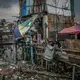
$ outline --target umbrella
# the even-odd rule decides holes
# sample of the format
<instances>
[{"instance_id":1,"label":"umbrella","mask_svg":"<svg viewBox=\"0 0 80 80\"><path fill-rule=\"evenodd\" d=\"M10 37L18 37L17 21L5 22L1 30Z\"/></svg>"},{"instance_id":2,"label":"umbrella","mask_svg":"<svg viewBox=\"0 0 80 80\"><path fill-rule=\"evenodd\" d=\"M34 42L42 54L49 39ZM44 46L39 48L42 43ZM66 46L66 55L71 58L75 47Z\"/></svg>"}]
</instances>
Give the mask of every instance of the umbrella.
<instances>
[{"instance_id":1,"label":"umbrella","mask_svg":"<svg viewBox=\"0 0 80 80\"><path fill-rule=\"evenodd\" d=\"M62 34L76 34L80 33L80 30L79 30L77 25L74 25L74 26L67 28L65 28L58 33Z\"/></svg>"}]
</instances>

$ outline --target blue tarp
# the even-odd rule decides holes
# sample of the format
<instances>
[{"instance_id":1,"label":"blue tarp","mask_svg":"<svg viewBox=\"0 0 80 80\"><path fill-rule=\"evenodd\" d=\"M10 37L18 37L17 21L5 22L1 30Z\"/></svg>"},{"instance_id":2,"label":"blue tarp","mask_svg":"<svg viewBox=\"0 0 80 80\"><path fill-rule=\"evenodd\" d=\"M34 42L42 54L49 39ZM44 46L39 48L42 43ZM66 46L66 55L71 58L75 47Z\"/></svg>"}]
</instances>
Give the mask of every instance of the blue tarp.
<instances>
[{"instance_id":1,"label":"blue tarp","mask_svg":"<svg viewBox=\"0 0 80 80\"><path fill-rule=\"evenodd\" d=\"M26 0L22 5L22 16L25 16L27 12L26 4Z\"/></svg>"},{"instance_id":2,"label":"blue tarp","mask_svg":"<svg viewBox=\"0 0 80 80\"><path fill-rule=\"evenodd\" d=\"M17 26L13 28L12 29L14 35L14 39L17 40L21 38L21 35Z\"/></svg>"},{"instance_id":3,"label":"blue tarp","mask_svg":"<svg viewBox=\"0 0 80 80\"><path fill-rule=\"evenodd\" d=\"M77 25L77 27L80 31L80 25Z\"/></svg>"}]
</instances>

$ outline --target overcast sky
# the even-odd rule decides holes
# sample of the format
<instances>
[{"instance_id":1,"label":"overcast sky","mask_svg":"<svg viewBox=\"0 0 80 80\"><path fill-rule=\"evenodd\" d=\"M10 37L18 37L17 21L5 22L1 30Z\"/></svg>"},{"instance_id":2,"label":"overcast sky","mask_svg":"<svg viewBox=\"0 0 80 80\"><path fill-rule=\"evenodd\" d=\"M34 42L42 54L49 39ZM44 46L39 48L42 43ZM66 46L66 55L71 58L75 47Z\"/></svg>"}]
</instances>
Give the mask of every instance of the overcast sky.
<instances>
[{"instance_id":1,"label":"overcast sky","mask_svg":"<svg viewBox=\"0 0 80 80\"><path fill-rule=\"evenodd\" d=\"M18 0L0 0L0 19L3 19L4 18L9 20L10 21L14 20L16 18L11 16L15 16L19 15L19 5ZM80 9L79 4L80 6L80 0L75 0L75 10L76 16L76 20L80 20Z\"/></svg>"},{"instance_id":2,"label":"overcast sky","mask_svg":"<svg viewBox=\"0 0 80 80\"><path fill-rule=\"evenodd\" d=\"M75 0L75 20L80 21L80 0Z\"/></svg>"},{"instance_id":3,"label":"overcast sky","mask_svg":"<svg viewBox=\"0 0 80 80\"><path fill-rule=\"evenodd\" d=\"M2 18L7 19L8 19L8 21L16 20L14 19L16 18L11 16L18 16L19 14L19 5L18 0L0 0L0 19L4 19Z\"/></svg>"}]
</instances>

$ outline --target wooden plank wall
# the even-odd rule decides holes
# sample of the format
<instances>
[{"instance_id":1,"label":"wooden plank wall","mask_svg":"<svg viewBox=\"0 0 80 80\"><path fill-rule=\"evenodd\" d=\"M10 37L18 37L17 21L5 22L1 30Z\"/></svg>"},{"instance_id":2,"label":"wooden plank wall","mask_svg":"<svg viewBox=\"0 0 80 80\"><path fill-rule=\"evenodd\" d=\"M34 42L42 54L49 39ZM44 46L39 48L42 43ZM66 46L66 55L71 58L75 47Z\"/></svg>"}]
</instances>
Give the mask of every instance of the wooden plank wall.
<instances>
[{"instance_id":1,"label":"wooden plank wall","mask_svg":"<svg viewBox=\"0 0 80 80\"><path fill-rule=\"evenodd\" d=\"M55 31L57 25L58 26L60 24L64 25L63 26L63 28L70 27L71 27L72 23L73 23L70 16L69 17L61 16L57 16L57 17L56 19L56 15L49 14L48 17L48 27L50 32L53 31Z\"/></svg>"}]
</instances>

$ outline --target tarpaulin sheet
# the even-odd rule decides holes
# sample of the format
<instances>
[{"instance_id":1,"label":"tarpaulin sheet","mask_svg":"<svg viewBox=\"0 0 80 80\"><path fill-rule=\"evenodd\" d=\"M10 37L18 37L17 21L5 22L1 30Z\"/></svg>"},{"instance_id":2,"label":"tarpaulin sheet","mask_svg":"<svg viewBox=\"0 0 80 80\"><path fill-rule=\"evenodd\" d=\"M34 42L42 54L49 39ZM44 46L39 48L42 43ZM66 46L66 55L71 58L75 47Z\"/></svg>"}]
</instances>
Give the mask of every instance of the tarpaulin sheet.
<instances>
[{"instance_id":1,"label":"tarpaulin sheet","mask_svg":"<svg viewBox=\"0 0 80 80\"><path fill-rule=\"evenodd\" d=\"M12 31L14 35L14 39L17 40L21 38L21 34L20 34L18 26L17 26L13 28L12 27Z\"/></svg>"},{"instance_id":2,"label":"tarpaulin sheet","mask_svg":"<svg viewBox=\"0 0 80 80\"><path fill-rule=\"evenodd\" d=\"M45 51L43 55L44 55L44 59L48 60L52 60L53 58L54 51L54 47L50 45L47 45Z\"/></svg>"},{"instance_id":3,"label":"tarpaulin sheet","mask_svg":"<svg viewBox=\"0 0 80 80\"><path fill-rule=\"evenodd\" d=\"M58 33L62 34L76 34L80 33L80 29L79 31L78 26L71 26L73 27L65 28Z\"/></svg>"},{"instance_id":4,"label":"tarpaulin sheet","mask_svg":"<svg viewBox=\"0 0 80 80\"><path fill-rule=\"evenodd\" d=\"M70 0L46 0L46 5L47 3L46 7L47 5L47 12L49 13L61 15L67 16L71 16L71 7Z\"/></svg>"},{"instance_id":5,"label":"tarpaulin sheet","mask_svg":"<svg viewBox=\"0 0 80 80\"><path fill-rule=\"evenodd\" d=\"M80 25L77 25L78 29L79 31L80 29Z\"/></svg>"},{"instance_id":6,"label":"tarpaulin sheet","mask_svg":"<svg viewBox=\"0 0 80 80\"><path fill-rule=\"evenodd\" d=\"M18 25L19 29L19 31L22 37L34 24L34 22L38 15L32 15L34 16L30 18L21 24Z\"/></svg>"}]
</instances>

